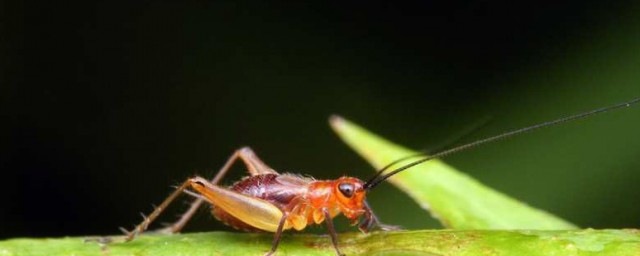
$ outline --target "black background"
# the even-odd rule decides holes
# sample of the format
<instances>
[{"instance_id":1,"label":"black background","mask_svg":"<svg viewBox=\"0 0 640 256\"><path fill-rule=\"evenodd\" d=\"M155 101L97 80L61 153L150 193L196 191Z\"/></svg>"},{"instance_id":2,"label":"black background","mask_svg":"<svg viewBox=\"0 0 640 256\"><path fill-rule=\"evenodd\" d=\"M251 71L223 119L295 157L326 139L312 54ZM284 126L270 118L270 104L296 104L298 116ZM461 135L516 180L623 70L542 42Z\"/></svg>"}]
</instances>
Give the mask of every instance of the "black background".
<instances>
[{"instance_id":1,"label":"black background","mask_svg":"<svg viewBox=\"0 0 640 256\"><path fill-rule=\"evenodd\" d=\"M459 133L487 119L491 121L462 140L471 140L640 96L640 51L639 6L631 1L521 1L516 4L487 1L425 1L418 3L327 2L159 1L116 2L108 1L65 2L22 1L2 3L0 50L1 174L0 237L112 234L139 221L138 211L149 212L176 184L195 174L211 176L236 148L250 144L276 170L308 174L324 180L345 174L365 178L372 169L333 135L325 121L330 114L340 114L402 144L419 149L450 145ZM639 168L640 164L639 109L629 109L506 141L451 157L446 161L494 188L586 227L607 228L638 227L640 218ZM386 184L369 197L384 221L412 228L439 228L438 224L403 194ZM186 230L215 230L226 229L203 213ZM184 205L178 204L161 220L169 222ZM240 166L228 182L243 175ZM341 224L341 230L354 230Z\"/></svg>"}]
</instances>

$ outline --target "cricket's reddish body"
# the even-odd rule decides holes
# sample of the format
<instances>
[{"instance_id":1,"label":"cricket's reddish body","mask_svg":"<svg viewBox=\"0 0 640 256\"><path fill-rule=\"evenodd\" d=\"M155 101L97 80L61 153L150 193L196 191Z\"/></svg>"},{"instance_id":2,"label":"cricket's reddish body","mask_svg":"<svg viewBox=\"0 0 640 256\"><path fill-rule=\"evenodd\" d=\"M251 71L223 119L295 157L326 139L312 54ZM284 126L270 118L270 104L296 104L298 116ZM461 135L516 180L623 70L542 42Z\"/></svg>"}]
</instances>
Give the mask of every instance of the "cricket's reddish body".
<instances>
[{"instance_id":1,"label":"cricket's reddish body","mask_svg":"<svg viewBox=\"0 0 640 256\"><path fill-rule=\"evenodd\" d=\"M343 177L336 180L319 181L314 179L291 174L263 174L247 177L237 182L230 187L231 190L247 195L265 200L276 206L284 212L290 213L286 220L285 229L293 228L297 230L302 230L308 225L321 223L326 219L322 209L327 209L332 217L342 213L356 224L360 216L365 215L365 220L361 229L365 232L369 231L372 215L364 202L365 194L363 187L364 182L358 179L349 177ZM225 211L214 206L212 213L220 221L236 229L255 232L260 230L232 216ZM341 184L353 189L353 194L347 198L343 193L339 192Z\"/></svg>"},{"instance_id":2,"label":"cricket's reddish body","mask_svg":"<svg viewBox=\"0 0 640 256\"><path fill-rule=\"evenodd\" d=\"M292 174L280 174L261 161L249 147L242 147L233 154L213 179L209 180L198 176L188 179L160 204L155 210L130 232L124 230L127 235L125 241L130 241L138 234L144 231L153 220L157 218L164 209L182 193L186 193L196 197L191 206L175 223L163 230L170 233L179 232L205 201L213 206L212 214L220 221L234 228L251 232L264 231L275 233L271 250L264 255L274 255L283 231L289 229L303 230L306 226L325 222L337 255L343 255L338 248L337 234L333 225L332 219L341 213L347 217L354 226L362 218L359 228L362 232L368 232L376 226L384 230L396 229L396 227L381 224L371 210L365 200L367 190L362 180L346 176L335 180L319 180ZM249 176L226 188L218 185L233 163L241 159L247 168Z\"/></svg>"}]
</instances>

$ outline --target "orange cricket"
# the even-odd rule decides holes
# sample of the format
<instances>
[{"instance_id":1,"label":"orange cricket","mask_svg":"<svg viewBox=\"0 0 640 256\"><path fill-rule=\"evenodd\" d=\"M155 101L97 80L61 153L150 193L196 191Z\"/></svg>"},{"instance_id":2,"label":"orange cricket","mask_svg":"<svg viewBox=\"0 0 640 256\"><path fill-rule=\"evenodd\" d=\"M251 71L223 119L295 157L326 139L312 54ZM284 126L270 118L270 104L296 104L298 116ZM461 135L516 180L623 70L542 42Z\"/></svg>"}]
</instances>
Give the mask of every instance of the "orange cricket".
<instances>
[{"instance_id":1,"label":"orange cricket","mask_svg":"<svg viewBox=\"0 0 640 256\"><path fill-rule=\"evenodd\" d=\"M243 147L235 152L212 181L199 177L188 179L133 231L128 233L127 241L132 240L136 234L144 231L151 222L183 191L197 198L177 222L167 228L170 233L179 232L205 200L213 206L212 213L217 219L233 228L250 232L263 231L276 233L271 250L265 255L271 255L276 251L282 232L289 229L303 230L306 226L326 222L337 254L341 255L337 243L337 236L331 219L341 213L351 220L353 225L358 224L359 217L364 216L358 228L365 233L377 226L387 230L397 227L380 224L365 200L366 193L365 184L362 180L350 177L344 177L334 180L325 180L321 181L293 174L279 174L259 159L250 147ZM227 188L216 186L237 159L242 159L250 175ZM187 188L192 188L195 192L189 192Z\"/></svg>"}]
</instances>

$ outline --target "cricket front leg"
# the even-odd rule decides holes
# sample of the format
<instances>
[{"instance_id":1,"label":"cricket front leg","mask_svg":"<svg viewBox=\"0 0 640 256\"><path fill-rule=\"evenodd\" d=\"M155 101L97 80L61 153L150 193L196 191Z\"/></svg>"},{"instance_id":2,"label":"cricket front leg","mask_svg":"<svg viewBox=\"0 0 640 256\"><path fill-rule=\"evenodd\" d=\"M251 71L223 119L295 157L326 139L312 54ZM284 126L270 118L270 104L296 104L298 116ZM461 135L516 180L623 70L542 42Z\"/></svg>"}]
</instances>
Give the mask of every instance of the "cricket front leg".
<instances>
[{"instance_id":1,"label":"cricket front leg","mask_svg":"<svg viewBox=\"0 0 640 256\"><path fill-rule=\"evenodd\" d=\"M400 226L389 225L381 223L376 215L374 214L367 201L364 201L364 207L365 213L362 221L358 227L363 233L368 233L374 228L379 228L386 231L397 230L403 230Z\"/></svg>"},{"instance_id":2,"label":"cricket front leg","mask_svg":"<svg viewBox=\"0 0 640 256\"><path fill-rule=\"evenodd\" d=\"M237 160L242 160L251 176L273 173L274 174L278 173L264 163L255 153L250 147L242 147L234 152L229 158L213 179L209 181L210 184L217 185L222 179ZM188 210L184 212L178 220L172 224L158 231L164 233L176 233L181 231L186 224L193 216L197 211L203 202L203 198L196 198L191 204Z\"/></svg>"}]
</instances>

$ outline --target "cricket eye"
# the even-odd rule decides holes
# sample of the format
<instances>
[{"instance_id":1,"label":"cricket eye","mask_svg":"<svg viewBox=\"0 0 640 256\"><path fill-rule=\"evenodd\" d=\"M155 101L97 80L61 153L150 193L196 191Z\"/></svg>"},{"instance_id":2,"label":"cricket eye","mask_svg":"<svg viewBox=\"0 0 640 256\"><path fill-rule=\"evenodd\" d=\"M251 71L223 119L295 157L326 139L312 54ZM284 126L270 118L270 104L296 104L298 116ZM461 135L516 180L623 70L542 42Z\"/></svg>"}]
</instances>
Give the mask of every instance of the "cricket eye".
<instances>
[{"instance_id":1,"label":"cricket eye","mask_svg":"<svg viewBox=\"0 0 640 256\"><path fill-rule=\"evenodd\" d=\"M338 188L341 193L346 197L349 198L353 196L354 190L354 185L350 183L340 183Z\"/></svg>"}]
</instances>

